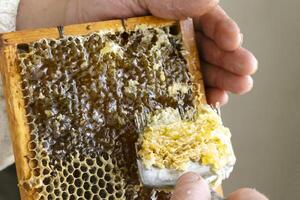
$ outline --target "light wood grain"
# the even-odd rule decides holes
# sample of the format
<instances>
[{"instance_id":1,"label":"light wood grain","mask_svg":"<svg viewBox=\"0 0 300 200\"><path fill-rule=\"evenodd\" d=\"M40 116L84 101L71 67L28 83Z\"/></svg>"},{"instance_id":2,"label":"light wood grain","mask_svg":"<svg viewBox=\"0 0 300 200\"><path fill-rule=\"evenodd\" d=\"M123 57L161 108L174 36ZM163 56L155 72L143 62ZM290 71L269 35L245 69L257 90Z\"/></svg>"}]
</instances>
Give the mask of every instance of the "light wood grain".
<instances>
[{"instance_id":1,"label":"light wood grain","mask_svg":"<svg viewBox=\"0 0 300 200\"><path fill-rule=\"evenodd\" d=\"M22 91L21 86L21 79L20 75L17 70L16 63L16 50L15 46L10 45L4 47L1 51L1 57L0 57L2 69L2 77L4 88L4 92L6 99L7 111L9 118L9 124L11 136L11 140L13 144L14 155L15 159L21 197L21 199L31 199L32 195L32 191L28 191L23 187L22 182L30 178L31 172L29 166L28 159L29 152L27 146L28 142L30 139L29 129L27 121L24 100Z\"/></svg>"}]
</instances>

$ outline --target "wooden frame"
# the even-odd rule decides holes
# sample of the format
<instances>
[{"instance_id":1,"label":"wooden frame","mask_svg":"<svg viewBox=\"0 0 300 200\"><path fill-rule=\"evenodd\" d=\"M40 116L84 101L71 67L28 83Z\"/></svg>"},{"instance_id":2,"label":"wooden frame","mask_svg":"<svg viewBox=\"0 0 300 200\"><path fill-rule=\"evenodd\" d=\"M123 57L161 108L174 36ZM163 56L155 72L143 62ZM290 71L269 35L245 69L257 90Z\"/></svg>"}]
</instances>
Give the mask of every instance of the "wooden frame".
<instances>
[{"instance_id":1,"label":"wooden frame","mask_svg":"<svg viewBox=\"0 0 300 200\"><path fill-rule=\"evenodd\" d=\"M25 43L29 43L44 38L59 38L59 33L57 28L42 28L44 29L28 30L4 34L0 35L0 70L2 74L4 88L4 92L6 99L11 136L16 164L18 178L21 197L24 200L33 199L33 191L25 189L27 187L23 182L31 177L31 173L27 157L29 154L27 144L30 138L29 129L27 123L25 107L21 86L21 78L17 68L16 58L18 45ZM64 28L64 35L86 35L93 32L101 30L106 31L116 31L133 30L138 26L142 24L151 27L158 27L177 24L180 29L185 47L188 52L187 57L189 71L192 77L192 80L195 85L200 86L197 91L198 102L202 103L206 102L205 97L202 77L200 71L200 63L194 34L192 18L180 22L155 18L155 17L148 16L146 17L132 18L124 20L115 20L66 26ZM222 193L221 188L218 188L219 193Z\"/></svg>"}]
</instances>

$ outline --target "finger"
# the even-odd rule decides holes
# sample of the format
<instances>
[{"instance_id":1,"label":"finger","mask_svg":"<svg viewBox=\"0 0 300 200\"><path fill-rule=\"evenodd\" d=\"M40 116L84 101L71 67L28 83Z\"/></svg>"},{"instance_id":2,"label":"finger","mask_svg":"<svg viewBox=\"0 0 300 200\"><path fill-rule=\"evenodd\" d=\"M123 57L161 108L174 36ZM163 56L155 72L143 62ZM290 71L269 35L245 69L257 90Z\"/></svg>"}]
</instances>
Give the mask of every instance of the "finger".
<instances>
[{"instance_id":1,"label":"finger","mask_svg":"<svg viewBox=\"0 0 300 200\"><path fill-rule=\"evenodd\" d=\"M214 8L208 13L202 16L195 19L195 23L196 29L201 30L203 33L214 41L215 41L218 46L223 50L232 51L236 49L241 46L242 42L242 35L238 26L235 21L232 20L225 12L220 6L217 6Z\"/></svg>"},{"instance_id":2,"label":"finger","mask_svg":"<svg viewBox=\"0 0 300 200\"><path fill-rule=\"evenodd\" d=\"M246 188L242 188L228 195L227 200L268 200L264 195L258 192L254 189Z\"/></svg>"},{"instance_id":3,"label":"finger","mask_svg":"<svg viewBox=\"0 0 300 200\"><path fill-rule=\"evenodd\" d=\"M178 0L143 0L142 3L143 7L147 8L153 15L158 17L172 19L182 19L188 17L195 17L200 16L206 13L216 6L218 4L219 0L184 0L186 1Z\"/></svg>"},{"instance_id":4,"label":"finger","mask_svg":"<svg viewBox=\"0 0 300 200\"><path fill-rule=\"evenodd\" d=\"M177 182L175 189L172 195L171 200L208 200L211 198L210 193L209 186L202 177L192 172L188 172L180 177Z\"/></svg>"},{"instance_id":5,"label":"finger","mask_svg":"<svg viewBox=\"0 0 300 200\"><path fill-rule=\"evenodd\" d=\"M210 87L206 88L206 96L208 104L213 105L217 105L217 104L221 106L225 105L227 103L229 98L227 92L223 90L216 88L215 88Z\"/></svg>"},{"instance_id":6,"label":"finger","mask_svg":"<svg viewBox=\"0 0 300 200\"><path fill-rule=\"evenodd\" d=\"M251 77L249 76L239 76L231 73L219 67L214 66L206 63L203 63L202 72L203 70L204 83L205 81L206 86L219 88L219 89L232 92L238 94L243 94L250 91L252 89L253 85L253 81Z\"/></svg>"},{"instance_id":7,"label":"finger","mask_svg":"<svg viewBox=\"0 0 300 200\"><path fill-rule=\"evenodd\" d=\"M234 73L238 75L249 75L254 74L258 67L258 63L255 57L252 53L245 49L241 47L234 51L226 51L222 50L217 46L215 42L210 39L199 32L197 32L197 37L199 49L204 60L214 65L219 66L228 71Z\"/></svg>"}]
</instances>

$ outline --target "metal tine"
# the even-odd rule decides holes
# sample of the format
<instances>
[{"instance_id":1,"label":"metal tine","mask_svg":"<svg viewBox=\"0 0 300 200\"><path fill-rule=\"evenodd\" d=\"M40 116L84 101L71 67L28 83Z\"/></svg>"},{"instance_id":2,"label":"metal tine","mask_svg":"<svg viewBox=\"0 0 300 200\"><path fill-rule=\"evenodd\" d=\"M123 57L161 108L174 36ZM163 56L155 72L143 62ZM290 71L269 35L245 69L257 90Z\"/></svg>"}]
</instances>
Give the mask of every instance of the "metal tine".
<instances>
[{"instance_id":1,"label":"metal tine","mask_svg":"<svg viewBox=\"0 0 300 200\"><path fill-rule=\"evenodd\" d=\"M146 110L143 108L141 112L135 112L135 124L138 132L141 133L147 124L147 114L148 114Z\"/></svg>"},{"instance_id":2,"label":"metal tine","mask_svg":"<svg viewBox=\"0 0 300 200\"><path fill-rule=\"evenodd\" d=\"M60 25L58 26L57 27L59 35L59 37L61 40L64 36L64 26Z\"/></svg>"},{"instance_id":3,"label":"metal tine","mask_svg":"<svg viewBox=\"0 0 300 200\"><path fill-rule=\"evenodd\" d=\"M183 121L186 117L184 110L184 109L180 104L179 106L178 104L177 109L179 112L181 118Z\"/></svg>"},{"instance_id":4,"label":"metal tine","mask_svg":"<svg viewBox=\"0 0 300 200\"><path fill-rule=\"evenodd\" d=\"M135 112L135 124L138 132L141 133L143 131L147 124L147 115L150 113L145 109L143 107L141 112ZM185 112L185 109L180 105L178 105L177 108L178 111L182 120L186 120L187 116L188 117ZM215 112L221 117L221 112L219 104L218 103L214 105L210 105Z\"/></svg>"},{"instance_id":5,"label":"metal tine","mask_svg":"<svg viewBox=\"0 0 300 200\"><path fill-rule=\"evenodd\" d=\"M220 104L218 102L214 105L211 105L211 107L215 110L217 114L221 117L221 113Z\"/></svg>"},{"instance_id":6,"label":"metal tine","mask_svg":"<svg viewBox=\"0 0 300 200\"><path fill-rule=\"evenodd\" d=\"M224 198L223 198L217 194L217 192L212 189L211 190L211 200L224 200Z\"/></svg>"}]
</instances>

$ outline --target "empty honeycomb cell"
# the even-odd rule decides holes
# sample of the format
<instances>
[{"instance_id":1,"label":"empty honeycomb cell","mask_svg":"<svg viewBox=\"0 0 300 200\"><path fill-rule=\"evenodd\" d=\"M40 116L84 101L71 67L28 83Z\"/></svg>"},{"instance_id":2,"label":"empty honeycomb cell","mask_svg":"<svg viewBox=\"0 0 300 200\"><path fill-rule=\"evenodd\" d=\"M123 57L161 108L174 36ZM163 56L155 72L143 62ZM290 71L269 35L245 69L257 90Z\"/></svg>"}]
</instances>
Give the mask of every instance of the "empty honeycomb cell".
<instances>
[{"instance_id":1,"label":"empty honeycomb cell","mask_svg":"<svg viewBox=\"0 0 300 200\"><path fill-rule=\"evenodd\" d=\"M115 189L116 191L121 190L122 186L120 184L116 184L115 187ZM120 192L117 192L117 194L120 194Z\"/></svg>"},{"instance_id":2,"label":"empty honeycomb cell","mask_svg":"<svg viewBox=\"0 0 300 200\"><path fill-rule=\"evenodd\" d=\"M43 158L41 161L42 166L46 168L48 164L48 160Z\"/></svg>"},{"instance_id":3,"label":"empty honeycomb cell","mask_svg":"<svg viewBox=\"0 0 300 200\"><path fill-rule=\"evenodd\" d=\"M93 185L91 188L91 190L94 194L98 194L99 190L99 187L97 185Z\"/></svg>"},{"instance_id":4,"label":"empty honeycomb cell","mask_svg":"<svg viewBox=\"0 0 300 200\"><path fill-rule=\"evenodd\" d=\"M98 179L94 174L92 177L91 175L89 182L92 184L96 184L98 180Z\"/></svg>"},{"instance_id":5,"label":"empty honeycomb cell","mask_svg":"<svg viewBox=\"0 0 300 200\"><path fill-rule=\"evenodd\" d=\"M38 177L40 176L40 169L39 168L35 168L33 171L33 176Z\"/></svg>"},{"instance_id":6,"label":"empty honeycomb cell","mask_svg":"<svg viewBox=\"0 0 300 200\"><path fill-rule=\"evenodd\" d=\"M80 164L79 162L74 162L73 167L75 168L79 168Z\"/></svg>"},{"instance_id":7,"label":"empty honeycomb cell","mask_svg":"<svg viewBox=\"0 0 300 200\"><path fill-rule=\"evenodd\" d=\"M104 188L105 186L105 181L102 179L101 178L98 182L98 184L100 188Z\"/></svg>"},{"instance_id":8,"label":"empty honeycomb cell","mask_svg":"<svg viewBox=\"0 0 300 200\"><path fill-rule=\"evenodd\" d=\"M51 194L53 190L53 188L49 185L47 186L46 187L46 192Z\"/></svg>"},{"instance_id":9,"label":"empty honeycomb cell","mask_svg":"<svg viewBox=\"0 0 300 200\"><path fill-rule=\"evenodd\" d=\"M78 169L76 169L73 173L74 178L79 178L81 175L81 171Z\"/></svg>"},{"instance_id":10,"label":"empty honeycomb cell","mask_svg":"<svg viewBox=\"0 0 300 200\"><path fill-rule=\"evenodd\" d=\"M83 173L81 177L82 180L84 181L88 181L89 177L89 174L87 173Z\"/></svg>"},{"instance_id":11,"label":"empty honeycomb cell","mask_svg":"<svg viewBox=\"0 0 300 200\"><path fill-rule=\"evenodd\" d=\"M30 151L29 150L28 155L30 158L34 158L36 155L36 151L35 153L34 149L31 149L34 151Z\"/></svg>"},{"instance_id":12,"label":"empty honeycomb cell","mask_svg":"<svg viewBox=\"0 0 300 200\"><path fill-rule=\"evenodd\" d=\"M93 200L98 200L100 198L96 195L94 195L92 199Z\"/></svg>"},{"instance_id":13,"label":"empty honeycomb cell","mask_svg":"<svg viewBox=\"0 0 300 200\"><path fill-rule=\"evenodd\" d=\"M76 192L77 196L80 196L78 197L83 196L84 190L80 188L78 188Z\"/></svg>"},{"instance_id":14,"label":"empty honeycomb cell","mask_svg":"<svg viewBox=\"0 0 300 200\"><path fill-rule=\"evenodd\" d=\"M66 191L68 186L68 184L67 183L63 183L60 185L60 189L63 191Z\"/></svg>"},{"instance_id":15,"label":"empty honeycomb cell","mask_svg":"<svg viewBox=\"0 0 300 200\"><path fill-rule=\"evenodd\" d=\"M46 168L44 168L42 172L43 176L47 176L46 175L50 174L50 170Z\"/></svg>"},{"instance_id":16,"label":"empty honeycomb cell","mask_svg":"<svg viewBox=\"0 0 300 200\"><path fill-rule=\"evenodd\" d=\"M55 196L54 195L50 193L49 195L48 193L47 200L54 200L55 198Z\"/></svg>"},{"instance_id":17,"label":"empty honeycomb cell","mask_svg":"<svg viewBox=\"0 0 300 200\"><path fill-rule=\"evenodd\" d=\"M70 195L69 199L71 200L75 200L77 198L73 195Z\"/></svg>"},{"instance_id":18,"label":"empty honeycomb cell","mask_svg":"<svg viewBox=\"0 0 300 200\"><path fill-rule=\"evenodd\" d=\"M109 196L108 200L112 200L115 199L115 196L111 196L113 195Z\"/></svg>"},{"instance_id":19,"label":"empty honeycomb cell","mask_svg":"<svg viewBox=\"0 0 300 200\"><path fill-rule=\"evenodd\" d=\"M113 194L114 190L113 185L111 183L107 183L106 188L106 189L109 194Z\"/></svg>"},{"instance_id":20,"label":"empty honeycomb cell","mask_svg":"<svg viewBox=\"0 0 300 200\"><path fill-rule=\"evenodd\" d=\"M74 169L74 167L70 165L67 167L68 174L69 172L71 176L72 176Z\"/></svg>"},{"instance_id":21,"label":"empty honeycomb cell","mask_svg":"<svg viewBox=\"0 0 300 200\"><path fill-rule=\"evenodd\" d=\"M36 142L34 141L32 141L28 143L28 149L31 150L35 150L36 148Z\"/></svg>"},{"instance_id":22,"label":"empty honeycomb cell","mask_svg":"<svg viewBox=\"0 0 300 200\"><path fill-rule=\"evenodd\" d=\"M64 177L67 177L67 180L70 180L68 182L71 180L73 180L73 177L71 176L67 176L69 175L69 171L68 173L67 169L63 169L63 171L62 172Z\"/></svg>"},{"instance_id":23,"label":"empty honeycomb cell","mask_svg":"<svg viewBox=\"0 0 300 200\"><path fill-rule=\"evenodd\" d=\"M75 191L75 187L73 185L69 185L68 190L69 194L73 194Z\"/></svg>"},{"instance_id":24,"label":"empty honeycomb cell","mask_svg":"<svg viewBox=\"0 0 300 200\"><path fill-rule=\"evenodd\" d=\"M55 195L55 196L59 197L61 193L61 190L57 188L53 190L55 191L53 192Z\"/></svg>"},{"instance_id":25,"label":"empty honeycomb cell","mask_svg":"<svg viewBox=\"0 0 300 200\"><path fill-rule=\"evenodd\" d=\"M86 159L86 163L90 166L94 165L94 161L91 159Z\"/></svg>"},{"instance_id":26,"label":"empty honeycomb cell","mask_svg":"<svg viewBox=\"0 0 300 200\"><path fill-rule=\"evenodd\" d=\"M67 192L63 192L62 195L63 200L64 199L68 199L69 196Z\"/></svg>"},{"instance_id":27,"label":"empty honeycomb cell","mask_svg":"<svg viewBox=\"0 0 300 200\"><path fill-rule=\"evenodd\" d=\"M84 191L85 189L86 191L90 189L90 183L86 182L83 184Z\"/></svg>"},{"instance_id":28,"label":"empty honeycomb cell","mask_svg":"<svg viewBox=\"0 0 300 200\"><path fill-rule=\"evenodd\" d=\"M89 199L91 199L92 195L90 191L85 191L84 194L84 198L88 200Z\"/></svg>"},{"instance_id":29,"label":"empty honeycomb cell","mask_svg":"<svg viewBox=\"0 0 300 200\"><path fill-rule=\"evenodd\" d=\"M51 180L52 179L48 176L49 177L45 177L43 180L43 184L46 186L50 184Z\"/></svg>"},{"instance_id":30,"label":"empty honeycomb cell","mask_svg":"<svg viewBox=\"0 0 300 200\"><path fill-rule=\"evenodd\" d=\"M74 182L74 177L71 175L69 175L66 180L68 184L72 185Z\"/></svg>"},{"instance_id":31,"label":"empty honeycomb cell","mask_svg":"<svg viewBox=\"0 0 300 200\"><path fill-rule=\"evenodd\" d=\"M105 198L107 197L107 191L103 189L101 189L99 193L100 193L100 197L104 199Z\"/></svg>"},{"instance_id":32,"label":"empty honeycomb cell","mask_svg":"<svg viewBox=\"0 0 300 200\"><path fill-rule=\"evenodd\" d=\"M89 171L90 174L95 174L97 170L95 166L94 166L90 168Z\"/></svg>"},{"instance_id":33,"label":"empty honeycomb cell","mask_svg":"<svg viewBox=\"0 0 300 200\"><path fill-rule=\"evenodd\" d=\"M80 187L82 186L82 181L79 179L75 179L75 183L74 181L75 186L79 188Z\"/></svg>"},{"instance_id":34,"label":"empty honeycomb cell","mask_svg":"<svg viewBox=\"0 0 300 200\"><path fill-rule=\"evenodd\" d=\"M112 166L109 165L111 164L107 164L104 169L106 169L104 170L108 173L112 170Z\"/></svg>"},{"instance_id":35,"label":"empty honeycomb cell","mask_svg":"<svg viewBox=\"0 0 300 200\"><path fill-rule=\"evenodd\" d=\"M167 107L184 107L193 106L193 96L191 91L181 91L171 96L168 89L171 85L191 85L190 77L186 66L185 53L182 43L181 35L169 27L162 28L141 28L134 31L109 33L94 33L84 36L69 36L59 39L43 39L27 45L30 52L18 52L18 64L22 78L22 89L26 106L26 114L31 132L30 141L27 145L30 151L29 158L29 166L35 170L28 182L37 183L39 179L43 184L33 184L34 188L43 187L39 194L40 199L149 199L152 190L141 188L137 173L135 144L138 138L137 128L134 119L134 113L145 111L150 112ZM159 196L162 200L167 195L163 194Z\"/></svg>"},{"instance_id":36,"label":"empty honeycomb cell","mask_svg":"<svg viewBox=\"0 0 300 200\"><path fill-rule=\"evenodd\" d=\"M80 168L81 172L87 172L88 168L85 166L81 166Z\"/></svg>"},{"instance_id":37,"label":"empty honeycomb cell","mask_svg":"<svg viewBox=\"0 0 300 200\"><path fill-rule=\"evenodd\" d=\"M111 176L109 174L105 174L104 179L106 180L104 181L108 181L107 182L111 180Z\"/></svg>"}]
</instances>

